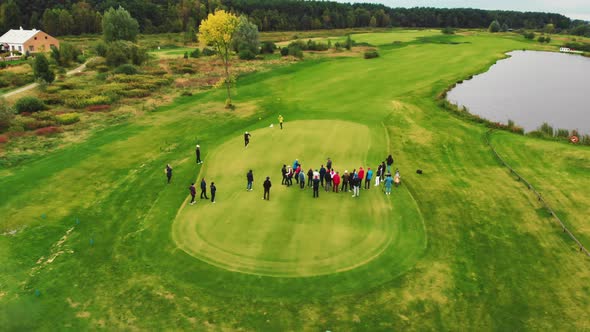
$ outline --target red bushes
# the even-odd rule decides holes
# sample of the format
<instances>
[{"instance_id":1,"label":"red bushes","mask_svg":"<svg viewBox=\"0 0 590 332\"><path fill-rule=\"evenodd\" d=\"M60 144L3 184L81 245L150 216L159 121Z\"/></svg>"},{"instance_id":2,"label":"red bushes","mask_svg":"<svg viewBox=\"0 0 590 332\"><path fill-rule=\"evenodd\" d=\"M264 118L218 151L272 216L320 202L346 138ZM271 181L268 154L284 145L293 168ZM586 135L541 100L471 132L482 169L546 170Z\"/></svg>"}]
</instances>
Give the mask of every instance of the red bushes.
<instances>
[{"instance_id":1,"label":"red bushes","mask_svg":"<svg viewBox=\"0 0 590 332\"><path fill-rule=\"evenodd\" d=\"M8 135L0 135L0 144L6 143L10 140L9 139Z\"/></svg>"},{"instance_id":2,"label":"red bushes","mask_svg":"<svg viewBox=\"0 0 590 332\"><path fill-rule=\"evenodd\" d=\"M52 126L48 126L50 127L46 127L35 130L35 134L39 136L43 136L50 135L63 132L63 129L59 128L61 127Z\"/></svg>"},{"instance_id":3,"label":"red bushes","mask_svg":"<svg viewBox=\"0 0 590 332\"><path fill-rule=\"evenodd\" d=\"M110 107L110 105L102 104L104 105L93 105L86 107L87 111L92 112L98 112L108 110Z\"/></svg>"}]
</instances>

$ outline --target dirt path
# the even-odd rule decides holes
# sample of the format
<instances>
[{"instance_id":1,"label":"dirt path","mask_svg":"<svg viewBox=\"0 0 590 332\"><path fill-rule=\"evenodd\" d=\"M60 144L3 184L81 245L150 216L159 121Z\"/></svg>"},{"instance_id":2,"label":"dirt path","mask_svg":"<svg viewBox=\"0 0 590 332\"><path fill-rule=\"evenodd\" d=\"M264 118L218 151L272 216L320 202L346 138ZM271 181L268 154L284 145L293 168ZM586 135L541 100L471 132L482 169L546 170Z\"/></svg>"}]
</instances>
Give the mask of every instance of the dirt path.
<instances>
[{"instance_id":1,"label":"dirt path","mask_svg":"<svg viewBox=\"0 0 590 332\"><path fill-rule=\"evenodd\" d=\"M31 83L31 84L21 87L17 89L4 94L0 96L5 98L22 93L23 92L30 90L38 86L38 83ZM67 72L66 75L69 76L76 73L82 72L86 67L86 62L78 67Z\"/></svg>"}]
</instances>

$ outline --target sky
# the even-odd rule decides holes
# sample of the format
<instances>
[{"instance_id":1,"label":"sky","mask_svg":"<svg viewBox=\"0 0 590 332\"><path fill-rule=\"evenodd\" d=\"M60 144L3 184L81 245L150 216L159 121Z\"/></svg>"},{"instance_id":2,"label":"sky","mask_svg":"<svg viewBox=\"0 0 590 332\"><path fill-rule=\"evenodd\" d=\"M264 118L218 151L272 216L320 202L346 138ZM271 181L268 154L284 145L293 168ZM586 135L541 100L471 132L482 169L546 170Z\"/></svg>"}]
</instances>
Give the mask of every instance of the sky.
<instances>
[{"instance_id":1,"label":"sky","mask_svg":"<svg viewBox=\"0 0 590 332\"><path fill-rule=\"evenodd\" d=\"M509 10L524 11L547 12L560 13L572 19L580 19L590 21L590 0L335 0L339 2L374 3L381 3L393 8L398 7L428 7L451 8L473 8L486 9Z\"/></svg>"}]
</instances>

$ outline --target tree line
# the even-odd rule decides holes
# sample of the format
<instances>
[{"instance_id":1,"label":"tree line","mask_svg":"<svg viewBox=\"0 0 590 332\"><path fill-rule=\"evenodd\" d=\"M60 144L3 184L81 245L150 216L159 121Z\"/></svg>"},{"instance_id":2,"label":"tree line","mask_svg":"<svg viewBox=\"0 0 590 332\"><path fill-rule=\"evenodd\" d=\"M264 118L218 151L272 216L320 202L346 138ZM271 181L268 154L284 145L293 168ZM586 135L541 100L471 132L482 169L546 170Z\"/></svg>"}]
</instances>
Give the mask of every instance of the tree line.
<instances>
[{"instance_id":1,"label":"tree line","mask_svg":"<svg viewBox=\"0 0 590 332\"><path fill-rule=\"evenodd\" d=\"M32 0L28 1L6 0L0 7L0 33L20 27L41 29L52 35L75 35L101 32L101 23L104 12L110 8L124 7L138 22L140 31L144 33L179 32L196 33L199 24L209 14L220 8L238 14L246 14L261 31L300 30L339 28L370 27L488 28L491 22L496 21L511 29L541 29L548 24L554 24L556 32L568 29L579 34L587 34L590 29L586 22L573 21L563 15L551 13L486 10L463 8L448 9L444 8L391 8L384 5L360 3L352 4L326 1L276 0L106 0Z\"/></svg>"}]
</instances>

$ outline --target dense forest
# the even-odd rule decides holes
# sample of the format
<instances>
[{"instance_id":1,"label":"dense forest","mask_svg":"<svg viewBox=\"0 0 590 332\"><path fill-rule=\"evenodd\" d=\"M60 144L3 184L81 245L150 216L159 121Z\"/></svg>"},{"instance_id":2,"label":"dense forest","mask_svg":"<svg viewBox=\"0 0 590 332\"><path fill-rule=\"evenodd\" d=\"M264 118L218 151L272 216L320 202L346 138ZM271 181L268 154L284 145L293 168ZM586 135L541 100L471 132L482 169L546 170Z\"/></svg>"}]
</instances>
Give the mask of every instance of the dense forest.
<instances>
[{"instance_id":1,"label":"dense forest","mask_svg":"<svg viewBox=\"0 0 590 332\"><path fill-rule=\"evenodd\" d=\"M3 0L0 9L0 33L17 27L42 29L48 33L56 36L100 32L102 15L107 8L122 6L139 22L140 30L145 33L196 31L201 20L209 13L221 8L249 16L261 31L369 27L428 27L487 28L491 22L495 20L511 29L539 29L552 22L558 32L566 29L581 35L590 34L587 22L573 21L559 14L532 12L496 11L463 8L455 9L423 8L391 8L378 4L350 4L325 1L283 0L86 0L81 1L73 0Z\"/></svg>"}]
</instances>

